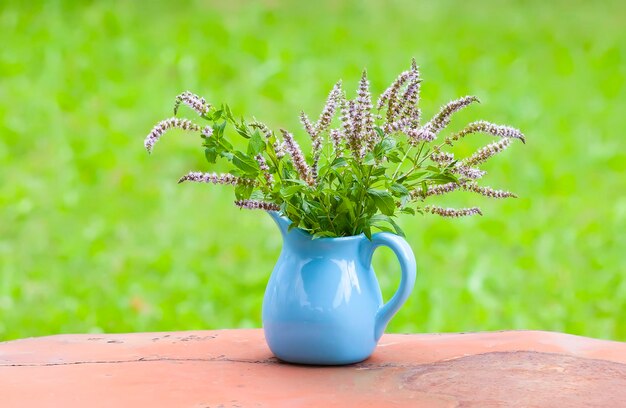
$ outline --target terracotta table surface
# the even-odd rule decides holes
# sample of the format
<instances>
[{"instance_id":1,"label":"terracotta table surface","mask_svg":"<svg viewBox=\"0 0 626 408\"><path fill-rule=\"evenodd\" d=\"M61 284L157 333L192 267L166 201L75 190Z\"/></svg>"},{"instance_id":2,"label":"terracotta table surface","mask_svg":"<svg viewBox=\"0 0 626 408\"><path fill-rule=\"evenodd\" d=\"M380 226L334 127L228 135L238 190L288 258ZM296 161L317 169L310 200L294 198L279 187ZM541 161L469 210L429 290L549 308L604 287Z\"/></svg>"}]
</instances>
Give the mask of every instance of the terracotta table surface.
<instances>
[{"instance_id":1,"label":"terracotta table surface","mask_svg":"<svg viewBox=\"0 0 626 408\"><path fill-rule=\"evenodd\" d=\"M285 364L274 359L266 346L261 329L94 335L61 335L0 343L0 407L238 407L375 407L398 406L431 407L626 407L626 343L599 340L551 332L519 331L457 334L385 334L372 358L356 365L341 367L316 367Z\"/></svg>"}]
</instances>

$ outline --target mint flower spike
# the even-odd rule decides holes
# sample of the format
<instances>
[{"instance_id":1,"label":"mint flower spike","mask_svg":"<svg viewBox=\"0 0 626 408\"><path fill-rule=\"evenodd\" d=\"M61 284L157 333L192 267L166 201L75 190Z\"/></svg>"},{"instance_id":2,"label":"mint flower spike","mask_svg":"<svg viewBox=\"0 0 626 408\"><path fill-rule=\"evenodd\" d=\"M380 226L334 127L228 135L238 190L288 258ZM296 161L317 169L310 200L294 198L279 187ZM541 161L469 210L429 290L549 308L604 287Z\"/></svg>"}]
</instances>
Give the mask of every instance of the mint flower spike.
<instances>
[{"instance_id":1,"label":"mint flower spike","mask_svg":"<svg viewBox=\"0 0 626 408\"><path fill-rule=\"evenodd\" d=\"M429 130L435 134L439 133L443 129L450 123L451 117L454 113L459 111L474 102L479 102L478 98L474 96L467 96L454 100L443 106L439 112L424 126L429 128Z\"/></svg>"},{"instance_id":2,"label":"mint flower spike","mask_svg":"<svg viewBox=\"0 0 626 408\"><path fill-rule=\"evenodd\" d=\"M238 200L234 202L236 206L243 209L259 209L267 211L280 211L280 206L276 204L268 202L255 200Z\"/></svg>"},{"instance_id":3,"label":"mint flower spike","mask_svg":"<svg viewBox=\"0 0 626 408\"><path fill-rule=\"evenodd\" d=\"M401 73L381 95L377 101L376 108L380 111L387 101L390 111L391 108L396 102L397 95L402 86L414 75L414 70L409 70Z\"/></svg>"},{"instance_id":4,"label":"mint flower spike","mask_svg":"<svg viewBox=\"0 0 626 408\"><path fill-rule=\"evenodd\" d=\"M195 131L199 131L200 127L187 119L181 119L174 117L158 122L145 139L144 144L145 148L150 154L154 146L154 145L166 131L173 128L177 128L185 130Z\"/></svg>"},{"instance_id":5,"label":"mint flower spike","mask_svg":"<svg viewBox=\"0 0 626 408\"><path fill-rule=\"evenodd\" d=\"M208 114L211 108L211 105L207 103L205 99L189 91L185 91L176 97L175 101L174 110L174 114L176 115L181 103L186 105L195 111L201 116L204 116Z\"/></svg>"},{"instance_id":6,"label":"mint flower spike","mask_svg":"<svg viewBox=\"0 0 626 408\"><path fill-rule=\"evenodd\" d=\"M286 154L285 150L285 146L284 142L281 142L277 140L273 145L274 150L276 155L276 157L278 160L282 159L285 155Z\"/></svg>"},{"instance_id":7,"label":"mint flower spike","mask_svg":"<svg viewBox=\"0 0 626 408\"><path fill-rule=\"evenodd\" d=\"M318 135L325 131L329 128L333 118L337 110L338 104L340 104L342 95L342 82L340 79L333 87L328 96L327 100L318 120L314 126L314 133Z\"/></svg>"},{"instance_id":8,"label":"mint flower spike","mask_svg":"<svg viewBox=\"0 0 626 408\"><path fill-rule=\"evenodd\" d=\"M216 184L229 185L253 185L256 183L252 180L237 177L233 175L229 174L206 173L198 172L190 172L179 179L178 184L182 183L186 181Z\"/></svg>"},{"instance_id":9,"label":"mint flower spike","mask_svg":"<svg viewBox=\"0 0 626 408\"><path fill-rule=\"evenodd\" d=\"M383 124L382 129L385 134L389 134L400 131L405 129L411 124L412 120L408 118L402 118L392 122L387 122Z\"/></svg>"},{"instance_id":10,"label":"mint flower spike","mask_svg":"<svg viewBox=\"0 0 626 408\"><path fill-rule=\"evenodd\" d=\"M427 213L432 213L444 217L454 218L458 217L476 215L482 215L481 211L478 207L464 208L461 209L445 208L434 206L426 206L422 209Z\"/></svg>"},{"instance_id":11,"label":"mint flower spike","mask_svg":"<svg viewBox=\"0 0 626 408\"><path fill-rule=\"evenodd\" d=\"M343 149L342 146L342 142L344 138L344 136L340 130L336 129L331 129L330 133L330 137L332 144L333 145L334 153L338 155L342 153Z\"/></svg>"},{"instance_id":12,"label":"mint flower spike","mask_svg":"<svg viewBox=\"0 0 626 408\"><path fill-rule=\"evenodd\" d=\"M268 140L272 135L273 133L268 127L268 126L261 122L257 121L254 121L249 124L250 127L258 129Z\"/></svg>"},{"instance_id":13,"label":"mint flower spike","mask_svg":"<svg viewBox=\"0 0 626 408\"><path fill-rule=\"evenodd\" d=\"M410 70L402 72L396 79L381 95L378 100L376 106L379 111L387 102L387 122L392 122L396 120L400 117L406 117L415 113L414 110L418 111L414 103L412 106L410 105L414 99L416 104L419 97L419 82L421 82L418 68L414 59L412 59L411 68ZM407 88L400 99L398 97L401 90L408 82Z\"/></svg>"},{"instance_id":14,"label":"mint flower spike","mask_svg":"<svg viewBox=\"0 0 626 408\"><path fill-rule=\"evenodd\" d=\"M418 78L411 81L408 86L402 97L400 105L398 107L399 116L404 119L405 118L416 124L419 124L421 112L417 105L419 101L419 97L421 82Z\"/></svg>"},{"instance_id":15,"label":"mint flower spike","mask_svg":"<svg viewBox=\"0 0 626 408\"><path fill-rule=\"evenodd\" d=\"M213 132L213 128L210 126L206 126L202 129L201 133L204 137L208 137L212 136Z\"/></svg>"},{"instance_id":16,"label":"mint flower spike","mask_svg":"<svg viewBox=\"0 0 626 408\"><path fill-rule=\"evenodd\" d=\"M453 182L449 183L431 186L427 186L427 190L423 190L422 188L419 188L410 192L410 196L413 198L424 198L435 195L442 195L456 190L461 188L461 184Z\"/></svg>"},{"instance_id":17,"label":"mint flower spike","mask_svg":"<svg viewBox=\"0 0 626 408\"><path fill-rule=\"evenodd\" d=\"M436 134L431 131L428 127L424 127L419 129L409 129L405 131L409 138L409 142L413 145L417 145L421 142L430 142L436 140Z\"/></svg>"},{"instance_id":18,"label":"mint flower spike","mask_svg":"<svg viewBox=\"0 0 626 408\"><path fill-rule=\"evenodd\" d=\"M361 133L368 151L372 151L379 140L379 136L374 129L374 119L371 111L373 107L372 105L370 89L369 88L370 84L367 78L367 71L364 69L358 88L356 106L358 116L362 123L361 126Z\"/></svg>"},{"instance_id":19,"label":"mint flower spike","mask_svg":"<svg viewBox=\"0 0 626 408\"><path fill-rule=\"evenodd\" d=\"M525 137L519 130L508 126L499 125L484 121L477 121L471 123L461 130L450 137L446 138L446 144L451 145L453 141L457 141L469 134L482 132L503 138L515 138L520 140L525 144Z\"/></svg>"},{"instance_id":20,"label":"mint flower spike","mask_svg":"<svg viewBox=\"0 0 626 408\"><path fill-rule=\"evenodd\" d=\"M300 121L303 126L304 130L308 133L312 140L316 140L317 133L313 125L308 117L304 111L301 111L300 116Z\"/></svg>"},{"instance_id":21,"label":"mint flower spike","mask_svg":"<svg viewBox=\"0 0 626 408\"><path fill-rule=\"evenodd\" d=\"M302 111L300 114L300 120L305 130L311 138L312 142L312 149L314 157L317 157L320 150L321 150L323 142L321 138L319 133L314 125L310 121L307 115Z\"/></svg>"},{"instance_id":22,"label":"mint flower spike","mask_svg":"<svg viewBox=\"0 0 626 408\"><path fill-rule=\"evenodd\" d=\"M267 182L268 187L271 189L273 185L274 181L273 177L269 170L271 170L270 169L265 159L261 154L256 154L255 159L258 163L260 168L263 173L263 175Z\"/></svg>"},{"instance_id":23,"label":"mint flower spike","mask_svg":"<svg viewBox=\"0 0 626 408\"><path fill-rule=\"evenodd\" d=\"M348 100L342 94L341 109L341 115L340 119L343 127L343 135L346 141L347 146L351 150L353 157L360 158L362 153L362 141L358 133L358 129L355 116L356 116L356 104L354 101Z\"/></svg>"},{"instance_id":24,"label":"mint flower spike","mask_svg":"<svg viewBox=\"0 0 626 408\"><path fill-rule=\"evenodd\" d=\"M419 125L421 114L421 110L417 107L420 97L421 83L422 81L420 75L419 69L416 63L415 59L412 60L411 75L406 90L402 96L400 105L398 109L400 112L400 117L410 119L414 125Z\"/></svg>"},{"instance_id":25,"label":"mint flower spike","mask_svg":"<svg viewBox=\"0 0 626 408\"><path fill-rule=\"evenodd\" d=\"M454 182L431 186L427 186L426 190L419 188L410 192L411 198L416 199L424 199L424 198L436 195L442 195L457 190L473 192L487 197L500 199L503 198L518 198L515 194L511 192L502 190L496 190L490 187L485 187L479 186L474 182L462 181L458 183Z\"/></svg>"},{"instance_id":26,"label":"mint flower spike","mask_svg":"<svg viewBox=\"0 0 626 408\"><path fill-rule=\"evenodd\" d=\"M304 181L312 187L315 183L311 171L298 144L295 140L292 134L287 131L283 129L280 129L283 135L284 140L285 148L290 155L292 159L294 166L301 178Z\"/></svg>"},{"instance_id":27,"label":"mint flower spike","mask_svg":"<svg viewBox=\"0 0 626 408\"><path fill-rule=\"evenodd\" d=\"M476 168L464 166L465 165L457 165L452 171L453 173L458 174L464 177L469 180L476 180L482 178L487 172Z\"/></svg>"},{"instance_id":28,"label":"mint flower spike","mask_svg":"<svg viewBox=\"0 0 626 408\"><path fill-rule=\"evenodd\" d=\"M472 166L483 163L491 157L500 152L506 149L511 143L510 139L505 138L496 142L489 144L475 152L473 155L468 158L463 160L462 164L466 166Z\"/></svg>"},{"instance_id":29,"label":"mint flower spike","mask_svg":"<svg viewBox=\"0 0 626 408\"><path fill-rule=\"evenodd\" d=\"M317 122L313 125L306 114L302 111L300 116L301 122L312 140L313 164L311 168L311 176L315 184L318 177L318 167L320 156L320 152L324 143L320 134L329 128L337 109L337 105L341 102L341 87L342 83L341 80L335 84L330 92L324 107Z\"/></svg>"},{"instance_id":30,"label":"mint flower spike","mask_svg":"<svg viewBox=\"0 0 626 408\"><path fill-rule=\"evenodd\" d=\"M430 159L434 162L441 166L446 166L454 161L455 157L453 153L445 152L439 152L437 153L433 153L430 155Z\"/></svg>"},{"instance_id":31,"label":"mint flower spike","mask_svg":"<svg viewBox=\"0 0 626 408\"><path fill-rule=\"evenodd\" d=\"M463 190L467 191L471 191L487 197L500 199L503 198L517 198L517 195L511 192L502 190L496 190L489 187L485 187L479 186L475 183L466 183L462 185Z\"/></svg>"}]
</instances>

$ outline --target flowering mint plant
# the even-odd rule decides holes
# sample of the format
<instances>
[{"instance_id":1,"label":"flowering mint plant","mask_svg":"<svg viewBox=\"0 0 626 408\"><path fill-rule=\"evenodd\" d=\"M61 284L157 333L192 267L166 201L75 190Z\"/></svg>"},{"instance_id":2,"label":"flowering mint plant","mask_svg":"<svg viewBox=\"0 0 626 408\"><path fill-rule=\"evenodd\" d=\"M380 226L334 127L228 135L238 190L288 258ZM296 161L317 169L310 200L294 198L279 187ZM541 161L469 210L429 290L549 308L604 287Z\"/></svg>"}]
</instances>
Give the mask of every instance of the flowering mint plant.
<instances>
[{"instance_id":1,"label":"flowering mint plant","mask_svg":"<svg viewBox=\"0 0 626 408\"><path fill-rule=\"evenodd\" d=\"M292 221L291 228L301 228L316 237L336 237L363 234L370 238L374 229L404 234L394 219L400 214L435 214L446 218L482 214L478 207L456 209L444 208L427 203L434 197L458 190L468 191L492 198L516 197L513 193L476 184L486 173L477 167L508 147L514 138L524 142L524 135L517 129L481 121L472 122L460 131L442 136L454 113L479 100L473 96L462 97L447 104L430 120L423 122L419 107L421 80L418 68L413 60L411 68L398 76L373 105L366 73L361 78L355 99L348 99L339 81L332 89L318 120L312 120L303 112L299 115L303 129L311 140L312 148L309 154L305 155L291 132L281 128L278 134L261 122L236 119L227 104L216 107L191 92L184 92L175 99L174 115L183 104L197 114L205 122L201 125L190 120L175 117L159 122L145 139L145 147L150 153L161 136L170 128L178 128L199 134L202 140L207 161L212 164L225 159L232 167L226 174L191 172L180 178L179 183L189 181L234 186L237 207L278 211ZM467 136L476 133L484 133L499 138L468 157L458 158L447 150ZM231 142L233 136L245 138L246 150L238 150Z\"/></svg>"}]
</instances>

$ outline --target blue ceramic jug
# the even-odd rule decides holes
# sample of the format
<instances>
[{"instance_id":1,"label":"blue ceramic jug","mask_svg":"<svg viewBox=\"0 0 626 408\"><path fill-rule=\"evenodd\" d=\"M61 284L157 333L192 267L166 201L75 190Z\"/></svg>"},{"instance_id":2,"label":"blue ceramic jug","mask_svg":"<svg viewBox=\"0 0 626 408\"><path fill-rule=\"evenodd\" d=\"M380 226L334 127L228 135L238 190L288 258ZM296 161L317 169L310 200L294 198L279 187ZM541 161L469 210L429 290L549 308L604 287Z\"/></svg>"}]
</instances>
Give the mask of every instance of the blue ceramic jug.
<instances>
[{"instance_id":1,"label":"blue ceramic jug","mask_svg":"<svg viewBox=\"0 0 626 408\"><path fill-rule=\"evenodd\" d=\"M407 299L414 285L416 274L416 263L410 247L404 239L391 233L376 233L370 242L364 234L349 237L312 239L311 235L297 228L288 231L290 221L276 212L269 213L280 228L284 240L282 251L268 283L263 304L263 324L266 340L273 354L281 360L294 363L324 365L338 365L355 363L366 359L372 354L389 321ZM373 252L378 246L387 246L393 250L400 263L402 274L399 288L390 301L384 304L378 282L371 264Z\"/></svg>"}]
</instances>

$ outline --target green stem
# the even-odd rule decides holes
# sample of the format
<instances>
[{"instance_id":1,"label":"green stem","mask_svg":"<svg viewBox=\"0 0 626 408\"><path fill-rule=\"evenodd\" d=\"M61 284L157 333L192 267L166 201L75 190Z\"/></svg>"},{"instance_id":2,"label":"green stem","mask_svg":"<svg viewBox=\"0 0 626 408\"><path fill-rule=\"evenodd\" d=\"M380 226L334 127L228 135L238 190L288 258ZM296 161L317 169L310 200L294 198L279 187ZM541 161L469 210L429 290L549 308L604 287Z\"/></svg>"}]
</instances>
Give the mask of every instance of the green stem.
<instances>
[{"instance_id":1,"label":"green stem","mask_svg":"<svg viewBox=\"0 0 626 408\"><path fill-rule=\"evenodd\" d=\"M370 188L370 184L369 184L371 176L372 171L374 166L370 166L368 174L363 183L364 187L361 192L361 196L357 203L360 205L358 214L357 222L355 222L355 226L353 230L353 235L356 235L358 228L358 220L360 220L365 211L364 212L365 208L362 203L364 202L366 192Z\"/></svg>"},{"instance_id":2,"label":"green stem","mask_svg":"<svg viewBox=\"0 0 626 408\"><path fill-rule=\"evenodd\" d=\"M335 233L335 236L338 236L338 233L331 218L330 217L329 213L327 210L326 214L328 221L329 221L334 233Z\"/></svg>"},{"instance_id":3,"label":"green stem","mask_svg":"<svg viewBox=\"0 0 626 408\"><path fill-rule=\"evenodd\" d=\"M395 181L395 178L402 165L406 159L413 146L411 146L406 152L404 156L394 172L392 176L392 181Z\"/></svg>"},{"instance_id":4,"label":"green stem","mask_svg":"<svg viewBox=\"0 0 626 408\"><path fill-rule=\"evenodd\" d=\"M289 201L286 201L287 205L293 207L294 210L298 213L304 214L305 218L306 217L309 215L305 213L304 212ZM312 224L310 225L315 225L315 220L312 220L309 216L308 221ZM311 228L303 228L310 231L313 229Z\"/></svg>"},{"instance_id":5,"label":"green stem","mask_svg":"<svg viewBox=\"0 0 626 408\"><path fill-rule=\"evenodd\" d=\"M330 217L330 209L326 207L324 201L321 196L320 197L319 191L316 191L315 197L318 202L324 207L325 213L326 216L335 235L338 236L338 233L331 218Z\"/></svg>"},{"instance_id":6,"label":"green stem","mask_svg":"<svg viewBox=\"0 0 626 408\"><path fill-rule=\"evenodd\" d=\"M428 156L426 156L418 163L416 163L410 168L408 172L404 173L401 177L407 177L420 167L421 169L421 165ZM417 161L421 154L425 145L425 141L421 143L420 148L415 157L415 162L418 162Z\"/></svg>"}]
</instances>

